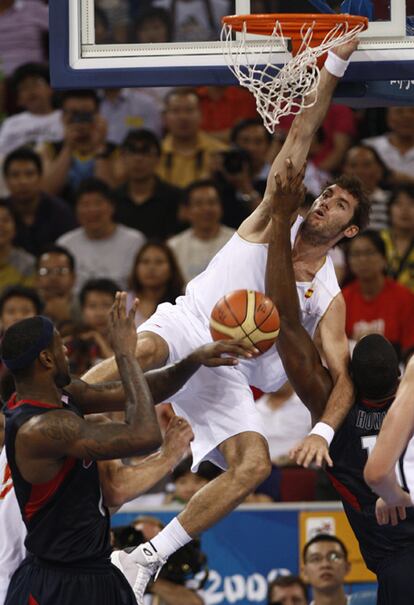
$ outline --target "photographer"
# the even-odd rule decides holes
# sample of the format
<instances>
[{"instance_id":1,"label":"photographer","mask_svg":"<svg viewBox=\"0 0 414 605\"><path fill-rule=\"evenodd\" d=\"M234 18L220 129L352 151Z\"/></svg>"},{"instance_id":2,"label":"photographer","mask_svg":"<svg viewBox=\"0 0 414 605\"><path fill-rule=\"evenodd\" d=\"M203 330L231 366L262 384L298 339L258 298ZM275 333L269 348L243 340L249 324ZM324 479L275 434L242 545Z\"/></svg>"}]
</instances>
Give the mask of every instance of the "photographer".
<instances>
[{"instance_id":1,"label":"photographer","mask_svg":"<svg viewBox=\"0 0 414 605\"><path fill-rule=\"evenodd\" d=\"M92 177L96 177L101 179L111 186L113 182L113 153L116 147L107 141L107 126L105 121L99 113L99 101L95 90L70 90L64 93L62 103L62 118L64 130L64 137L62 141L45 143L41 151L44 168L44 185L46 192L52 195L59 195L67 201L72 202L73 193L78 187L82 180Z\"/></svg>"},{"instance_id":2,"label":"photographer","mask_svg":"<svg viewBox=\"0 0 414 605\"><path fill-rule=\"evenodd\" d=\"M222 161L220 170L215 175L215 179L222 193L223 205L223 223L228 226L236 229L244 219L248 217L261 200L262 196L258 186L253 180L253 171L252 160L249 152L239 148L235 148L221 154Z\"/></svg>"},{"instance_id":3,"label":"photographer","mask_svg":"<svg viewBox=\"0 0 414 605\"><path fill-rule=\"evenodd\" d=\"M197 538L172 555L162 569L158 578L148 589L145 599L145 605L163 604L168 605L205 605L197 590L203 587L208 575L206 555L200 550L200 542ZM129 549L154 538L163 528L162 522L154 516L140 516L134 520L130 526L116 528L112 530L114 548L123 549ZM204 572L201 579L195 579L195 575Z\"/></svg>"}]
</instances>

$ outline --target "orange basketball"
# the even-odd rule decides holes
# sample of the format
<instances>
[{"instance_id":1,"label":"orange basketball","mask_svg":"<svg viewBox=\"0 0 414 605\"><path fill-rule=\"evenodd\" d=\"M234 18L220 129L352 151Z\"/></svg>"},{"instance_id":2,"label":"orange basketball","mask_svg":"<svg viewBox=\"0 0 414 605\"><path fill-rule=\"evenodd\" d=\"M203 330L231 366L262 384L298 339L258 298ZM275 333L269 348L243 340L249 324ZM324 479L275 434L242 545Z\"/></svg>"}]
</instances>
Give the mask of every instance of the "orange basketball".
<instances>
[{"instance_id":1,"label":"orange basketball","mask_svg":"<svg viewBox=\"0 0 414 605\"><path fill-rule=\"evenodd\" d=\"M222 297L213 308L210 319L210 330L213 340L228 339L241 339L249 342L263 353L273 345L279 333L280 321L278 312L272 301L262 293L251 290L236 290Z\"/></svg>"}]
</instances>

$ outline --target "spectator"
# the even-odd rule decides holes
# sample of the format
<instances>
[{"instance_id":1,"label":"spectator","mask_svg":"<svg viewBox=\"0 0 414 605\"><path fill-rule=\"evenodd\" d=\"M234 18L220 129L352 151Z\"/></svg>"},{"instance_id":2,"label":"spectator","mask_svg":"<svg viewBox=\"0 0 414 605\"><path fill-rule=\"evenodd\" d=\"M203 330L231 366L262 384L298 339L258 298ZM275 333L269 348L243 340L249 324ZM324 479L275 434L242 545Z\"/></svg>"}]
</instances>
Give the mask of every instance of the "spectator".
<instances>
[{"instance_id":1,"label":"spectator","mask_svg":"<svg viewBox=\"0 0 414 605\"><path fill-rule=\"evenodd\" d=\"M34 282L35 272L35 258L24 250L13 246L13 242L16 232L16 226L13 214L8 204L0 200L0 291L8 286L15 285L32 286Z\"/></svg>"},{"instance_id":2,"label":"spectator","mask_svg":"<svg viewBox=\"0 0 414 605\"><path fill-rule=\"evenodd\" d=\"M188 502L194 494L222 472L220 469L210 462L202 462L195 473L191 472L192 458L189 456L183 460L174 468L172 476L174 486L173 491L166 499L166 503L174 502L178 502L183 504Z\"/></svg>"},{"instance_id":3,"label":"spectator","mask_svg":"<svg viewBox=\"0 0 414 605\"><path fill-rule=\"evenodd\" d=\"M187 282L194 278L205 269L213 257L234 234L234 230L221 224L222 208L220 194L214 181L203 180L195 182L188 187L185 198L186 212L191 227L182 233L171 238L168 243L177 256L178 263Z\"/></svg>"},{"instance_id":4,"label":"spectator","mask_svg":"<svg viewBox=\"0 0 414 605\"><path fill-rule=\"evenodd\" d=\"M313 164L319 169L331 174L337 173L341 166L346 152L352 144L353 140L357 136L356 120L352 109L343 105L332 104L322 125L321 132L321 141L311 156Z\"/></svg>"},{"instance_id":5,"label":"spectator","mask_svg":"<svg viewBox=\"0 0 414 605\"><path fill-rule=\"evenodd\" d=\"M141 44L167 43L172 41L173 33L173 27L170 13L163 8L157 8L152 6L142 10L137 15L134 25L134 29L132 42L137 42Z\"/></svg>"},{"instance_id":6,"label":"spectator","mask_svg":"<svg viewBox=\"0 0 414 605\"><path fill-rule=\"evenodd\" d=\"M1 70L6 76L10 76L16 68L27 62L27 57L30 57L32 61L41 63L46 59L45 52L46 45L44 43L48 29L48 7L39 0L0 0L0 46Z\"/></svg>"},{"instance_id":7,"label":"spectator","mask_svg":"<svg viewBox=\"0 0 414 605\"><path fill-rule=\"evenodd\" d=\"M128 0L96 0L95 5L95 10L97 9L104 14L107 24L110 37L110 43L121 44L125 44L128 39L128 33L129 11Z\"/></svg>"},{"instance_id":8,"label":"spectator","mask_svg":"<svg viewBox=\"0 0 414 605\"><path fill-rule=\"evenodd\" d=\"M135 319L137 326L150 317L155 311L158 305L165 302L174 303L176 298L183 293L184 283L176 258L170 248L165 243L150 242L145 243L136 256L129 281L128 305L132 306L133 300L139 297L139 304Z\"/></svg>"},{"instance_id":9,"label":"spectator","mask_svg":"<svg viewBox=\"0 0 414 605\"><path fill-rule=\"evenodd\" d=\"M200 107L202 115L201 129L225 142L229 140L230 132L237 122L248 119L253 119L257 117L256 104L253 95L247 90L239 86L209 86L198 89L198 94L200 101Z\"/></svg>"},{"instance_id":10,"label":"spectator","mask_svg":"<svg viewBox=\"0 0 414 605\"><path fill-rule=\"evenodd\" d=\"M113 185L113 154L115 145L107 142L107 124L99 112L99 101L95 90L70 90L64 93L62 103L62 116L64 132L62 141L45 143L41 151L44 163L44 178L45 190L52 195L61 195L66 201L72 201L74 193L82 181L93 176L100 178L109 184Z\"/></svg>"},{"instance_id":11,"label":"spectator","mask_svg":"<svg viewBox=\"0 0 414 605\"><path fill-rule=\"evenodd\" d=\"M221 27L221 18L229 12L228 0L154 0L154 6L166 9L171 13L172 17L174 33L174 41L183 42L217 40Z\"/></svg>"},{"instance_id":12,"label":"spectator","mask_svg":"<svg viewBox=\"0 0 414 605\"><path fill-rule=\"evenodd\" d=\"M375 149L368 146L360 144L353 147L348 150L345 156L342 173L349 176L355 176L360 179L371 202L371 208L369 228L376 230L384 229L388 227L389 220L388 211L388 203L391 196L390 191L385 190L381 186L387 178L388 171L385 165Z\"/></svg>"},{"instance_id":13,"label":"spectator","mask_svg":"<svg viewBox=\"0 0 414 605\"><path fill-rule=\"evenodd\" d=\"M258 191L263 193L270 168L270 160L269 156L271 147L272 138L270 134L264 126L261 118L254 118L241 121L234 128L231 133L231 142L238 147L248 152L251 158L253 171L253 178L254 184Z\"/></svg>"},{"instance_id":14,"label":"spectator","mask_svg":"<svg viewBox=\"0 0 414 605\"><path fill-rule=\"evenodd\" d=\"M161 135L162 127L160 110L150 96L134 89L118 89L114 88L104 90L100 106L100 113L108 125L107 140L117 145L121 144L128 132L133 129L144 128L153 131L159 136Z\"/></svg>"},{"instance_id":15,"label":"spectator","mask_svg":"<svg viewBox=\"0 0 414 605\"><path fill-rule=\"evenodd\" d=\"M11 286L4 290L0 297L0 321L2 334L10 327L10 326L19 321L42 313L43 309L43 305L41 300L35 289L18 285L20 286Z\"/></svg>"},{"instance_id":16,"label":"spectator","mask_svg":"<svg viewBox=\"0 0 414 605\"><path fill-rule=\"evenodd\" d=\"M75 275L75 260L72 254L66 249L60 246L52 245L47 248L38 258L37 265L37 289L45 305L44 314L50 318L56 325L60 332L64 335L77 324L81 320L79 303L77 298L74 294Z\"/></svg>"},{"instance_id":17,"label":"spectator","mask_svg":"<svg viewBox=\"0 0 414 605\"><path fill-rule=\"evenodd\" d=\"M393 173L392 178L395 184L404 183L414 184L414 107L409 107L389 107L387 113L387 121L389 132L378 136L367 138L363 142L376 150L386 166Z\"/></svg>"},{"instance_id":18,"label":"spectator","mask_svg":"<svg viewBox=\"0 0 414 605\"><path fill-rule=\"evenodd\" d=\"M414 295L404 286L385 276L387 262L384 243L380 236L377 232L367 230L353 239L349 245L348 255L350 270L356 279L343 289L343 294L346 304L346 332L348 337L354 341L358 341L367 334L378 333L386 337L394 346L400 356L414 346Z\"/></svg>"},{"instance_id":19,"label":"spectator","mask_svg":"<svg viewBox=\"0 0 414 605\"><path fill-rule=\"evenodd\" d=\"M113 355L108 336L108 316L119 287L116 283L108 279L103 278L86 281L79 295L82 317L82 325L74 332L73 336L66 339L65 344L67 348L71 374L78 376L82 375L95 364Z\"/></svg>"},{"instance_id":20,"label":"spectator","mask_svg":"<svg viewBox=\"0 0 414 605\"><path fill-rule=\"evenodd\" d=\"M269 583L268 590L268 605L308 605L307 588L304 582L299 576L291 575L279 575L276 579Z\"/></svg>"},{"instance_id":21,"label":"spectator","mask_svg":"<svg viewBox=\"0 0 414 605\"><path fill-rule=\"evenodd\" d=\"M381 235L385 243L389 275L395 279L400 283L408 287L414 294L414 187L405 187L396 190L389 201L390 229L381 231Z\"/></svg>"},{"instance_id":22,"label":"spectator","mask_svg":"<svg viewBox=\"0 0 414 605\"><path fill-rule=\"evenodd\" d=\"M76 195L76 211L80 227L68 232L57 240L58 244L68 249L75 258L77 273L75 286L78 292L87 280L104 276L117 282L122 289L126 288L128 278L134 257L145 241L144 235L139 231L120 225L114 221L115 204L113 195L107 184L98 179L93 178L83 181Z\"/></svg>"},{"instance_id":23,"label":"spectator","mask_svg":"<svg viewBox=\"0 0 414 605\"><path fill-rule=\"evenodd\" d=\"M214 163L217 153L226 149L226 145L200 130L201 118L200 104L196 91L188 88L175 88L166 95L165 120L168 133L162 143L162 154L158 173L162 178L170 183L179 187L186 187L193 181L210 176L214 170Z\"/></svg>"},{"instance_id":24,"label":"spectator","mask_svg":"<svg viewBox=\"0 0 414 605\"><path fill-rule=\"evenodd\" d=\"M157 176L156 171L159 164L161 151L160 144L155 134L147 130L134 130L129 132L123 143L120 157L126 177L126 184L120 187L116 192L117 205L116 218L124 225L139 229L148 237L163 239L177 232L178 226L177 220L178 208L182 195L182 191L176 187L167 183Z\"/></svg>"},{"instance_id":25,"label":"spectator","mask_svg":"<svg viewBox=\"0 0 414 605\"><path fill-rule=\"evenodd\" d=\"M351 568L348 558L348 552L344 543L335 536L327 534L318 534L305 544L303 552L302 578L312 587L314 599L310 605L345 605L376 605L376 592L355 593L347 597L344 588L344 581Z\"/></svg>"},{"instance_id":26,"label":"spectator","mask_svg":"<svg viewBox=\"0 0 414 605\"><path fill-rule=\"evenodd\" d=\"M12 83L16 93L18 106L24 110L16 115L10 116L3 121L0 132L0 155L5 155L11 151L23 145L29 145L34 147L47 140L54 141L61 140L63 133L60 111L54 109L52 101L53 93L49 83L49 71L47 66L34 63L28 63L19 67L13 75Z\"/></svg>"},{"instance_id":27,"label":"spectator","mask_svg":"<svg viewBox=\"0 0 414 605\"><path fill-rule=\"evenodd\" d=\"M42 184L42 164L40 156L29 148L19 148L6 156L3 167L4 176L10 195L6 200L15 215L16 225L16 235L14 243L34 255L38 255L44 248L54 242L59 236L75 227L76 221L72 211L62 200L50 196L43 191Z\"/></svg>"}]
</instances>

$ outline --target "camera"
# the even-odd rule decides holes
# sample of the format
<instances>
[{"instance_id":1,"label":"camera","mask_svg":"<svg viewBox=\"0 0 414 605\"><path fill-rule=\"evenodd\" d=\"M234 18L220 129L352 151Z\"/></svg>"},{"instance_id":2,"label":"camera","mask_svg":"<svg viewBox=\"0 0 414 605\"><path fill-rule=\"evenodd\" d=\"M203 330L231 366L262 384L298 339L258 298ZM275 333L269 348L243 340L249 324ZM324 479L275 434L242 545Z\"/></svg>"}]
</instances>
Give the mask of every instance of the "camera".
<instances>
[{"instance_id":1,"label":"camera","mask_svg":"<svg viewBox=\"0 0 414 605\"><path fill-rule=\"evenodd\" d=\"M243 171L243 167L247 164L250 168L251 162L250 157L248 153L244 150L240 149L233 149L228 151L223 154L223 167L226 172L233 175L238 174Z\"/></svg>"}]
</instances>

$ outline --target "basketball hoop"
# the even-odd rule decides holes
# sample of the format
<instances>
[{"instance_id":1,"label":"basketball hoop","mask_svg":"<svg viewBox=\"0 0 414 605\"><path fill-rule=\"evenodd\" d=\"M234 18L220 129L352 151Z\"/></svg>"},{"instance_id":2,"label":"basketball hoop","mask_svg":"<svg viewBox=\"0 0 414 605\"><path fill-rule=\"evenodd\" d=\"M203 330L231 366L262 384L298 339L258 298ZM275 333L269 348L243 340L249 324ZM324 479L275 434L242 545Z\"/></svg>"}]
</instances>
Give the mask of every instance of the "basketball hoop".
<instances>
[{"instance_id":1,"label":"basketball hoop","mask_svg":"<svg viewBox=\"0 0 414 605\"><path fill-rule=\"evenodd\" d=\"M222 22L221 40L224 46L223 51L228 66L242 86L246 87L255 97L257 109L263 120L267 130L272 134L281 117L298 113L315 104L317 100L316 92L320 77L320 67L317 62L327 51L335 46L349 41L368 27L368 21L365 17L340 14L249 14L223 17ZM258 34L266 37L265 48L253 58L254 48L250 54L246 34ZM282 49L285 53L292 52L293 57L280 67L274 65L274 53ZM240 32L240 39L233 40L232 36L233 32ZM288 38L291 42L291 52L288 46Z\"/></svg>"}]
</instances>

